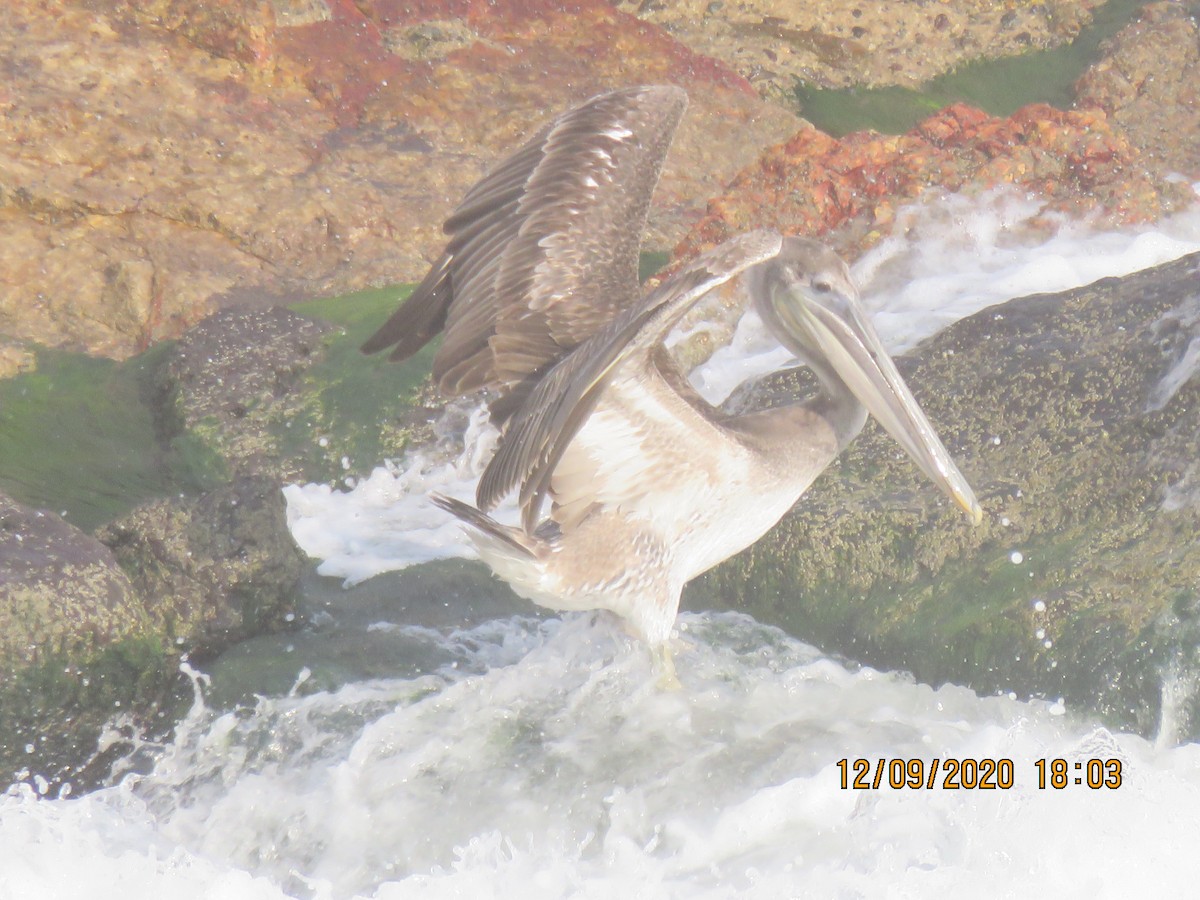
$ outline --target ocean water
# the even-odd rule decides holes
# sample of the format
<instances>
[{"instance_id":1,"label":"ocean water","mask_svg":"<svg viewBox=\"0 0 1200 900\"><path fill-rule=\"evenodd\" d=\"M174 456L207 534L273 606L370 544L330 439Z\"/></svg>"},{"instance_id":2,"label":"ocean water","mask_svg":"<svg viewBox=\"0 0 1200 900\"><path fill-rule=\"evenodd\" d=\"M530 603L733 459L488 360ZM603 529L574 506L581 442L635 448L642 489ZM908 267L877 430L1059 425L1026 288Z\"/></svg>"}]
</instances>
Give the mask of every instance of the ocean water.
<instances>
[{"instance_id":1,"label":"ocean water","mask_svg":"<svg viewBox=\"0 0 1200 900\"><path fill-rule=\"evenodd\" d=\"M560 619L508 618L461 631L421 634L443 657L443 663L421 677L352 683L335 692L263 698L252 708L219 712L198 701L173 744L159 749L153 771L73 800L38 799L30 786L0 797L0 898L398 898L1055 897L1189 896L1199 870L1193 847L1200 838L1200 746L1165 747L1076 720L1058 704L982 697L955 685L933 689L900 675L850 667L747 617L729 613L682 616L677 661L682 691L659 690L649 653L589 614ZM872 773L879 760L1009 760L1011 787L988 789L907 788L843 789L840 760L866 759ZM1120 763L1120 785L1095 789L1073 783L1092 767ZM1061 789L1040 786L1036 760L1064 760L1071 777Z\"/></svg>"},{"instance_id":2,"label":"ocean water","mask_svg":"<svg viewBox=\"0 0 1200 900\"><path fill-rule=\"evenodd\" d=\"M169 744L142 743L111 785L81 796L53 797L38 779L0 795L0 900L36 898L488 898L1076 897L1191 896L1200 873L1200 747L1172 741L1171 704L1196 686L1176 673L1164 673L1164 720L1158 741L1109 731L1056 701L981 696L956 685L934 687L825 656L800 640L737 613L684 614L674 653L682 690L661 690L649 652L600 615L542 616L531 612L438 629L382 614L363 629L400 635L425 661L419 670L314 692L302 649L295 652L295 687L231 709L216 705L205 675L191 671L196 701ZM1050 291L1145 267L1200 248L1200 211L1137 232L1103 233L1076 223L1046 222L1033 202L1009 194L969 200L950 198L906 211L903 229L857 264L856 273L885 342L896 351L981 308L1031 291ZM431 488L468 498L494 438L481 411L463 405L448 415L439 447L381 466L351 488L305 484L286 491L293 534L328 574L352 584L416 561L469 552L459 529L423 500ZM693 380L713 399L742 379L784 362L751 318ZM949 760L966 761L966 777L997 763L988 787L952 787L943 780ZM921 787L891 787L892 760L921 761ZM852 787L857 759L880 786Z\"/></svg>"}]
</instances>

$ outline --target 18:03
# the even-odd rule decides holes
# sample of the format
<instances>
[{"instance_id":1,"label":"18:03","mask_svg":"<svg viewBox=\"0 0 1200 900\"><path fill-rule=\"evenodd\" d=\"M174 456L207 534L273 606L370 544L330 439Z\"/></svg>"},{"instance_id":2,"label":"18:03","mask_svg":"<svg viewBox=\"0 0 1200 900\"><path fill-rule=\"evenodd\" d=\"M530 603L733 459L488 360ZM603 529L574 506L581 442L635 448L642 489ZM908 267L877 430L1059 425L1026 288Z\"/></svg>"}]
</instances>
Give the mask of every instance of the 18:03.
<instances>
[{"instance_id":1,"label":"18:03","mask_svg":"<svg viewBox=\"0 0 1200 900\"><path fill-rule=\"evenodd\" d=\"M1038 789L1062 789L1069 786L1086 786L1092 789L1110 788L1115 789L1121 787L1123 775L1121 760L1095 758L1073 762L1060 758L1053 759L1037 759L1034 764L1038 772Z\"/></svg>"}]
</instances>

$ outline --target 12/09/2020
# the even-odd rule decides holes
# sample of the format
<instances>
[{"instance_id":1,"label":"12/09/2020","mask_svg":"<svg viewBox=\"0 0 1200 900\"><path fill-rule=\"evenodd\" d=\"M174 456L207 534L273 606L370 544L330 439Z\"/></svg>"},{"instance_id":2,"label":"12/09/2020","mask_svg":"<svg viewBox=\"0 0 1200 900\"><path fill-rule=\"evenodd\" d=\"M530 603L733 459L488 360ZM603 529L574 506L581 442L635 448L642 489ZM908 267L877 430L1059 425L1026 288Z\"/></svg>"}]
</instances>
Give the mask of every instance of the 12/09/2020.
<instances>
[{"instance_id":1,"label":"12/09/2020","mask_svg":"<svg viewBox=\"0 0 1200 900\"><path fill-rule=\"evenodd\" d=\"M881 758L876 760L843 758L837 762L842 790L877 790L884 787L895 789L1004 790L1013 788L1015 767L1011 759L972 758L896 759ZM1063 759L1040 759L1033 762L1037 772L1039 789L1061 789L1071 786L1086 786L1092 789L1115 789L1121 786L1123 776L1121 759L1092 758L1073 762Z\"/></svg>"}]
</instances>

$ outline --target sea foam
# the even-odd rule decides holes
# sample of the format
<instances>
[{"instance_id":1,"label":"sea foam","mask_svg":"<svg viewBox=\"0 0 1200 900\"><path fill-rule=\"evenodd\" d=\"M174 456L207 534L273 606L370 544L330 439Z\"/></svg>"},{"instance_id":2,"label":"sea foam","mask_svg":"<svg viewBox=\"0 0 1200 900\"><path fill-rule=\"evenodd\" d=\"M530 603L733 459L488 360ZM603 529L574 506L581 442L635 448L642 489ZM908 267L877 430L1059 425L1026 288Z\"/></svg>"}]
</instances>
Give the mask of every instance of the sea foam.
<instances>
[{"instance_id":1,"label":"sea foam","mask_svg":"<svg viewBox=\"0 0 1200 900\"><path fill-rule=\"evenodd\" d=\"M657 689L650 653L588 614L545 620L516 617L461 631L421 632L442 654L443 664L415 678L366 681L311 695L262 698L251 708L224 711L198 704L151 771L77 799L48 801L26 786L0 797L0 897L344 898L787 897L1127 897L1150 889L1162 896L1186 896L1195 884L1193 848L1200 837L1200 746L1165 748L1054 713L1051 705L916 684L906 677L837 663L773 628L730 614L684 614L677 660L683 691ZM838 760L862 759L874 769L879 760L1010 760L1013 784L992 789L907 788L845 789ZM1120 765L1120 785L1098 789L1076 783L1092 760ZM1039 785L1037 760L1066 759L1071 783L1061 789Z\"/></svg>"}]
</instances>

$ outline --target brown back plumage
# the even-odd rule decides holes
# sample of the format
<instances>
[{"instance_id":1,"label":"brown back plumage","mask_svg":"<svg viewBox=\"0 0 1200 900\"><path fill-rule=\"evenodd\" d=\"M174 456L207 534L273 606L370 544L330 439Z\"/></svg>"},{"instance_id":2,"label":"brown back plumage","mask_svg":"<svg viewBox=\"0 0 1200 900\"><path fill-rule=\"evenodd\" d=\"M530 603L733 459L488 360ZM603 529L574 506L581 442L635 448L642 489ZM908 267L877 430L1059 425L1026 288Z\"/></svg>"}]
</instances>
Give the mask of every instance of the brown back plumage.
<instances>
[{"instance_id":1,"label":"brown back plumage","mask_svg":"<svg viewBox=\"0 0 1200 900\"><path fill-rule=\"evenodd\" d=\"M553 120L470 191L443 227L450 238L445 251L403 306L362 346L367 353L394 346L392 359L407 358L443 330L446 337L434 360L433 375L442 391L453 396L488 386L502 394L495 411L503 419L519 402L503 400L506 392L523 396L536 377L641 297L637 274L640 243L649 205L670 141L686 106L686 93L675 87L653 86L626 89L597 97Z\"/></svg>"},{"instance_id":2,"label":"brown back plumage","mask_svg":"<svg viewBox=\"0 0 1200 900\"><path fill-rule=\"evenodd\" d=\"M477 486L477 502L481 510L491 510L508 492L519 487L524 528L533 533L556 466L569 444L585 422L614 374L636 356L652 361L654 351L683 316L702 296L751 267L774 257L782 245L781 235L768 231L756 231L740 235L690 261L662 285L621 312L547 372L515 412L497 450Z\"/></svg>"}]
</instances>

